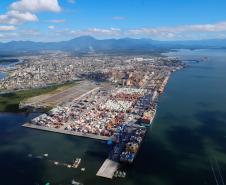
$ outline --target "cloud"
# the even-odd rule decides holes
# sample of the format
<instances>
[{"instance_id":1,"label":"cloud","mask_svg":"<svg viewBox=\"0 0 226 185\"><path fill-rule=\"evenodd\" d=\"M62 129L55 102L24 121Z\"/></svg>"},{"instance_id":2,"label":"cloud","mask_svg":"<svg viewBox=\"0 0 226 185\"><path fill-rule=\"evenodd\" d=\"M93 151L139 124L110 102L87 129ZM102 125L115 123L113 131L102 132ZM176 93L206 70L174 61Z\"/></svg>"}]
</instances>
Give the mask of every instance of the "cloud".
<instances>
[{"instance_id":1,"label":"cloud","mask_svg":"<svg viewBox=\"0 0 226 185\"><path fill-rule=\"evenodd\" d=\"M33 22L38 21L38 20L37 16L29 12L21 12L14 10L10 10L12 11L8 11L6 14L0 15L0 23L11 24L20 24L26 22Z\"/></svg>"},{"instance_id":2,"label":"cloud","mask_svg":"<svg viewBox=\"0 0 226 185\"><path fill-rule=\"evenodd\" d=\"M40 30L34 29L28 29L24 30L21 30L17 33L24 37L33 36L37 36L42 34L38 31Z\"/></svg>"},{"instance_id":3,"label":"cloud","mask_svg":"<svg viewBox=\"0 0 226 185\"><path fill-rule=\"evenodd\" d=\"M167 31L168 29L168 31L177 33L178 32L190 32L188 31L197 32L213 32L226 31L226 22L219 22L221 23L209 24L204 24L188 25L177 26L175 27L162 28L159 30Z\"/></svg>"},{"instance_id":4,"label":"cloud","mask_svg":"<svg viewBox=\"0 0 226 185\"><path fill-rule=\"evenodd\" d=\"M221 23L209 24L204 24L188 25L184 25L172 27L167 27L151 28L147 28L131 29L127 31L127 35L128 34L132 36L145 36L149 37L166 38L166 39L183 37L183 35L187 37L189 37L189 35L194 36L194 32L199 37L201 32L204 37L204 33L208 34L212 34L226 31L226 22L219 22Z\"/></svg>"},{"instance_id":5,"label":"cloud","mask_svg":"<svg viewBox=\"0 0 226 185\"><path fill-rule=\"evenodd\" d=\"M47 29L51 29L51 30L55 29L55 26L51 25L47 27L49 28Z\"/></svg>"},{"instance_id":6,"label":"cloud","mask_svg":"<svg viewBox=\"0 0 226 185\"><path fill-rule=\"evenodd\" d=\"M127 18L120 16L115 16L111 18L114 20L125 20Z\"/></svg>"},{"instance_id":7,"label":"cloud","mask_svg":"<svg viewBox=\"0 0 226 185\"><path fill-rule=\"evenodd\" d=\"M7 41L12 40L19 40L24 39L28 40L45 41L58 41L67 40L75 37L87 35L102 39L107 38L120 38L124 37L141 38L151 38L157 40L190 40L218 38L226 38L226 21L217 23L209 24L198 24L186 25L163 27L155 27L139 28L131 29L109 28L98 28L76 29L64 29L60 27L55 27L55 24L51 24L65 21L55 19L57 20L49 20L50 24L47 28L53 31L47 31L27 30L20 30L12 31L17 28L13 26L9 27L3 26L0 27L1 40ZM20 20L17 15L16 22L20 22L25 21L24 15L20 17ZM12 19L11 21L15 23L15 21L12 16L8 16L7 19ZM2 20L7 18L0 16L0 24Z\"/></svg>"},{"instance_id":8,"label":"cloud","mask_svg":"<svg viewBox=\"0 0 226 185\"><path fill-rule=\"evenodd\" d=\"M11 31L16 30L16 27L14 26L0 26L0 31Z\"/></svg>"},{"instance_id":9,"label":"cloud","mask_svg":"<svg viewBox=\"0 0 226 185\"><path fill-rule=\"evenodd\" d=\"M70 38L85 35L90 35L94 37L101 38L119 38L123 37L144 38L142 37L150 38L158 40L193 40L200 39L219 38L223 38L226 34L226 22L219 22L221 23L209 24L186 25L167 27L145 28L128 29L112 28L92 28L80 30L71 30L67 29L63 30L54 30L58 37L59 36L66 38Z\"/></svg>"},{"instance_id":10,"label":"cloud","mask_svg":"<svg viewBox=\"0 0 226 185\"><path fill-rule=\"evenodd\" d=\"M58 0L22 0L14 2L9 6L9 10L4 14L0 15L0 23L9 24L21 24L27 22L33 22L38 21L38 17L33 13L38 12L44 11L55 12L59 12L61 11L61 7L59 5Z\"/></svg>"},{"instance_id":11,"label":"cloud","mask_svg":"<svg viewBox=\"0 0 226 185\"><path fill-rule=\"evenodd\" d=\"M117 37L121 35L122 35L121 29L117 28L102 29L100 28L88 28L90 29L78 30L71 30L67 29L59 31L57 31L55 32L59 35L61 35L66 36L64 35L75 37L79 36L88 35L96 37Z\"/></svg>"},{"instance_id":12,"label":"cloud","mask_svg":"<svg viewBox=\"0 0 226 185\"><path fill-rule=\"evenodd\" d=\"M61 11L61 7L59 5L58 0L20 0L15 2L10 5L10 9L20 11L38 12L45 11L55 12L59 12Z\"/></svg>"},{"instance_id":13,"label":"cloud","mask_svg":"<svg viewBox=\"0 0 226 185\"><path fill-rule=\"evenodd\" d=\"M76 1L74 0L68 0L68 3L74 4Z\"/></svg>"},{"instance_id":14,"label":"cloud","mask_svg":"<svg viewBox=\"0 0 226 185\"><path fill-rule=\"evenodd\" d=\"M63 19L53 19L55 20L50 20L47 22L58 23L64 23L66 21Z\"/></svg>"},{"instance_id":15,"label":"cloud","mask_svg":"<svg viewBox=\"0 0 226 185\"><path fill-rule=\"evenodd\" d=\"M1 34L0 32L1 41L2 41L6 42L4 41L20 40L33 40L42 38L43 36L39 30L35 29L25 29L21 30L4 32L4 35L3 33Z\"/></svg>"}]
</instances>

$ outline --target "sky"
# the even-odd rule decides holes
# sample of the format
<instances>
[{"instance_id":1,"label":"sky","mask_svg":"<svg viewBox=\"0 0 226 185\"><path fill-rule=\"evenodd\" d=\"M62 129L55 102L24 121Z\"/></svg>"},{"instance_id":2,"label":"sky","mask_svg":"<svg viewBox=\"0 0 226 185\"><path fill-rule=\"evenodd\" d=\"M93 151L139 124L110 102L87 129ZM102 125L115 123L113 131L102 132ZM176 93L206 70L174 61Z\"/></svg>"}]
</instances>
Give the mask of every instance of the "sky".
<instances>
[{"instance_id":1,"label":"sky","mask_svg":"<svg viewBox=\"0 0 226 185\"><path fill-rule=\"evenodd\" d=\"M131 37L134 38L148 38L156 40L194 40L220 38L226 38L226 0L0 0L0 42L6 42L14 40L26 40L50 42L68 40L80 36L89 35L99 39Z\"/></svg>"}]
</instances>

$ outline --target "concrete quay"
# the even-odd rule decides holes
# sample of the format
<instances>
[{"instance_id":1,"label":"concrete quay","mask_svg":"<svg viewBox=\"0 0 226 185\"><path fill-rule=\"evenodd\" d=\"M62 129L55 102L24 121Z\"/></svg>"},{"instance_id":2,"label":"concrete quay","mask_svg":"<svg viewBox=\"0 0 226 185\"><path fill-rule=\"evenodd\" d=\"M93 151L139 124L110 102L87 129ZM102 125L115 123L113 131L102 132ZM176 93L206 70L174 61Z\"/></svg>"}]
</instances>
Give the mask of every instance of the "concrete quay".
<instances>
[{"instance_id":1,"label":"concrete quay","mask_svg":"<svg viewBox=\"0 0 226 185\"><path fill-rule=\"evenodd\" d=\"M79 132L67 130L52 128L41 126L36 125L28 123L24 123L26 124L22 125L23 127L36 129L41 130L52 132L63 134L72 135L77 136L90 138L95 139L107 141L111 137L101 136L102 135L87 134Z\"/></svg>"},{"instance_id":2,"label":"concrete quay","mask_svg":"<svg viewBox=\"0 0 226 185\"><path fill-rule=\"evenodd\" d=\"M110 159L106 159L99 170L98 171L96 175L102 177L112 179L114 175L115 171L117 171L117 170L119 167L119 163L111 160Z\"/></svg>"}]
</instances>

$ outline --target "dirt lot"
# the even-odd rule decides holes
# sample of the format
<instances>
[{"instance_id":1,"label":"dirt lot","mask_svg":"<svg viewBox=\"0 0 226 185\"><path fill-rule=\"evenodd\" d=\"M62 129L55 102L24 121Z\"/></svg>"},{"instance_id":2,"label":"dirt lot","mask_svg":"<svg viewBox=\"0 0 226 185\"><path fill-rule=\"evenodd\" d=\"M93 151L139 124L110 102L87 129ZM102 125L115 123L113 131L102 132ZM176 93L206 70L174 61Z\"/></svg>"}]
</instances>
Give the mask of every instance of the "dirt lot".
<instances>
[{"instance_id":1,"label":"dirt lot","mask_svg":"<svg viewBox=\"0 0 226 185\"><path fill-rule=\"evenodd\" d=\"M82 81L70 87L62 87L50 93L45 94L33 97L26 100L22 102L23 106L28 105L34 107L54 107L54 106L63 104L69 102L87 92L97 87L97 85L87 81Z\"/></svg>"}]
</instances>

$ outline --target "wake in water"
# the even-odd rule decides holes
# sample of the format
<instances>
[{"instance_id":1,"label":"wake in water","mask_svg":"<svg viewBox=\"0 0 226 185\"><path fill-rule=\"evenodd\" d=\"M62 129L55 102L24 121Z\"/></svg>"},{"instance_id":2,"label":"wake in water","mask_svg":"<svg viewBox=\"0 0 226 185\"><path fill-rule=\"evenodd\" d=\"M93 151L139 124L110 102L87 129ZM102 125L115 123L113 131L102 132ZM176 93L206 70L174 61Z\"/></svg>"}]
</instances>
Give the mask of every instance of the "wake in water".
<instances>
[{"instance_id":1,"label":"wake in water","mask_svg":"<svg viewBox=\"0 0 226 185\"><path fill-rule=\"evenodd\" d=\"M225 185L225 183L222 175L222 171L218 162L216 158L214 157L209 157L209 160L211 168L212 173L214 178L217 185Z\"/></svg>"}]
</instances>

